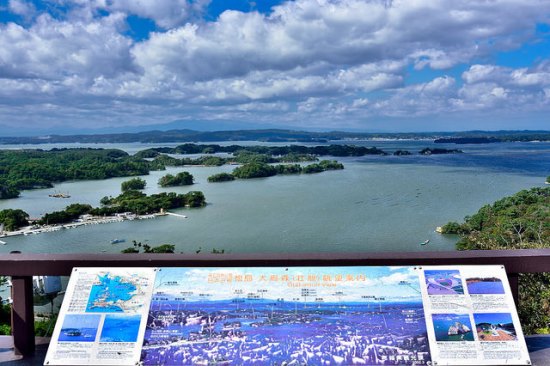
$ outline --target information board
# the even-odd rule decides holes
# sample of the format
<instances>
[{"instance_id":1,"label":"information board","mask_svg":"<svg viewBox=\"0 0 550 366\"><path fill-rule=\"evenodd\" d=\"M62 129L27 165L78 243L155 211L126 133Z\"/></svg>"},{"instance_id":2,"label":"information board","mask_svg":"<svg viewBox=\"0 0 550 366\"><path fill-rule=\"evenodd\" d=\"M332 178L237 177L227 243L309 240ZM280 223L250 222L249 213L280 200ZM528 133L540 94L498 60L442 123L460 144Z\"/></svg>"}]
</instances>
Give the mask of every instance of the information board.
<instances>
[{"instance_id":1,"label":"information board","mask_svg":"<svg viewBox=\"0 0 550 366\"><path fill-rule=\"evenodd\" d=\"M244 365L273 364L348 365L529 365L530 361L504 268L500 266L349 267L172 268L130 268L124 269L76 268L71 278L45 361L45 365Z\"/></svg>"}]
</instances>

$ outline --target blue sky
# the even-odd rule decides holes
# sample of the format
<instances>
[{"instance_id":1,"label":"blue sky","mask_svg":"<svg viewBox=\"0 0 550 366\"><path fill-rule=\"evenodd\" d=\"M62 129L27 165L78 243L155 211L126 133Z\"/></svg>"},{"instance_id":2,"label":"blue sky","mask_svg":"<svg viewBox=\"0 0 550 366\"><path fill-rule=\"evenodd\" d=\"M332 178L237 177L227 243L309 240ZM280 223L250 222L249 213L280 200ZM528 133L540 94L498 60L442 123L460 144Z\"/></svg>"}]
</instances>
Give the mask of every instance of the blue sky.
<instances>
[{"instance_id":1,"label":"blue sky","mask_svg":"<svg viewBox=\"0 0 550 366\"><path fill-rule=\"evenodd\" d=\"M275 127L318 130L390 131L453 131L477 129L550 129L550 2L538 0L498 0L487 2L472 0L297 0L293 1L201 0L0 0L0 135L17 135L83 132L87 133L191 126L198 129L259 128Z\"/></svg>"}]
</instances>

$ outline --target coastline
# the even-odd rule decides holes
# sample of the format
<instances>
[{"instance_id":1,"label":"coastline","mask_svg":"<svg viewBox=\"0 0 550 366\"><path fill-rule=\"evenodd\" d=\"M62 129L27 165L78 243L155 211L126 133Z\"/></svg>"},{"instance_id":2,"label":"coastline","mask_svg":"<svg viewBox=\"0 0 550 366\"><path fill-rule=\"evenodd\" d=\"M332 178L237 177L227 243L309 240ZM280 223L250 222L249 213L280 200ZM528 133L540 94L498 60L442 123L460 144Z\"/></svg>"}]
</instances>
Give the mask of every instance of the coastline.
<instances>
[{"instance_id":1,"label":"coastline","mask_svg":"<svg viewBox=\"0 0 550 366\"><path fill-rule=\"evenodd\" d=\"M180 216L186 218L186 216L163 212L143 215L127 214L118 214L114 216L102 217L88 217L84 219L80 219L75 222L56 225L32 225L24 227L19 230L1 233L0 238L5 238L24 235L25 236L58 231L77 228L83 226L103 224L116 223L126 221L140 220L153 219L161 216L174 215Z\"/></svg>"}]
</instances>

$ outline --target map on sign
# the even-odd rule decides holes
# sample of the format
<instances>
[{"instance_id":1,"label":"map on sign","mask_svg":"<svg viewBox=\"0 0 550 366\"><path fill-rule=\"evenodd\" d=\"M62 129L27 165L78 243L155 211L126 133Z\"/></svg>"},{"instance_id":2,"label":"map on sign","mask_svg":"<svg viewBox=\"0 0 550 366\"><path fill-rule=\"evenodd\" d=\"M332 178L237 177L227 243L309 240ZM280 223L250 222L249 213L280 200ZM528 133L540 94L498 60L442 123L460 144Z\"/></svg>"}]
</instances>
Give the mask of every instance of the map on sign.
<instances>
[{"instance_id":1,"label":"map on sign","mask_svg":"<svg viewBox=\"0 0 550 366\"><path fill-rule=\"evenodd\" d=\"M136 275L115 275L108 272L98 274L97 280L92 286L86 309L86 312L132 312L137 311L143 306L144 302L143 296L146 295L142 288L142 285L146 279Z\"/></svg>"}]
</instances>

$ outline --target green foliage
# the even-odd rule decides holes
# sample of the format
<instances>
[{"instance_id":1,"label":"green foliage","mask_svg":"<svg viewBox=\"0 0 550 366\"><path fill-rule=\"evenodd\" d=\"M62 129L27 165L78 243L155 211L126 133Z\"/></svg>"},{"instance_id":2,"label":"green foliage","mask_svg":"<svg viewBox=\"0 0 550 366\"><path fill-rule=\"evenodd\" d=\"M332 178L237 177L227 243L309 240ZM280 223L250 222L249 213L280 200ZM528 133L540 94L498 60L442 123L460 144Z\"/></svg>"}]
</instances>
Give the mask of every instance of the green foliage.
<instances>
[{"instance_id":1,"label":"green foliage","mask_svg":"<svg viewBox=\"0 0 550 366\"><path fill-rule=\"evenodd\" d=\"M149 246L148 244L144 244L133 239L133 246L125 249L120 252L123 253L141 253L141 250L143 250L143 253L175 253L175 245L169 244L164 244L154 247Z\"/></svg>"},{"instance_id":2,"label":"green foliage","mask_svg":"<svg viewBox=\"0 0 550 366\"><path fill-rule=\"evenodd\" d=\"M252 152L246 150L242 150L235 153L234 161L240 164L258 163L262 163L266 164L275 162L275 160L270 156L263 154Z\"/></svg>"},{"instance_id":3,"label":"green foliage","mask_svg":"<svg viewBox=\"0 0 550 366\"><path fill-rule=\"evenodd\" d=\"M408 151L404 150L398 150L394 152L393 155L398 156L405 156L412 155L412 153Z\"/></svg>"},{"instance_id":4,"label":"green foliage","mask_svg":"<svg viewBox=\"0 0 550 366\"><path fill-rule=\"evenodd\" d=\"M25 211L18 209L5 209L0 212L0 223L4 225L4 230L9 231L13 231L18 229L29 224L28 221L29 215Z\"/></svg>"},{"instance_id":5,"label":"green foliage","mask_svg":"<svg viewBox=\"0 0 550 366\"><path fill-rule=\"evenodd\" d=\"M39 224L44 225L48 224L51 225L69 223L77 219L82 215L90 213L93 209L91 205L86 204L82 204L76 203L68 206L62 211L56 211L49 213L45 214L38 222Z\"/></svg>"},{"instance_id":6,"label":"green foliage","mask_svg":"<svg viewBox=\"0 0 550 366\"><path fill-rule=\"evenodd\" d=\"M419 153L419 154L424 155L429 155L444 154L448 154L463 153L463 151L458 149L451 149L431 148L423 148Z\"/></svg>"},{"instance_id":7,"label":"green foliage","mask_svg":"<svg viewBox=\"0 0 550 366\"><path fill-rule=\"evenodd\" d=\"M460 224L456 222L448 222L448 223L442 226L441 231L442 234L464 234L468 232L467 228Z\"/></svg>"},{"instance_id":8,"label":"green foliage","mask_svg":"<svg viewBox=\"0 0 550 366\"><path fill-rule=\"evenodd\" d=\"M199 164L197 165L212 166L221 166L225 164L226 163L226 159L220 157L214 156L204 156L194 160L196 161L193 161Z\"/></svg>"},{"instance_id":9,"label":"green foliage","mask_svg":"<svg viewBox=\"0 0 550 366\"><path fill-rule=\"evenodd\" d=\"M141 215L158 212L162 209L169 209L185 207L201 207L207 204L203 192L197 191L192 191L185 194L178 194L174 192L165 192L148 196L139 191L130 190L123 193L116 197L112 198L103 197L102 201L105 205L100 208L93 208L90 213L97 216L112 215L117 213L130 212Z\"/></svg>"},{"instance_id":10,"label":"green foliage","mask_svg":"<svg viewBox=\"0 0 550 366\"><path fill-rule=\"evenodd\" d=\"M189 173L184 171L179 173L175 175L168 174L159 179L159 185L162 187L191 185L195 182L193 176Z\"/></svg>"},{"instance_id":11,"label":"green foliage","mask_svg":"<svg viewBox=\"0 0 550 366\"><path fill-rule=\"evenodd\" d=\"M12 185L11 183L7 183L5 180L0 178L0 199L2 199L17 198L20 194L19 190Z\"/></svg>"},{"instance_id":12,"label":"green foliage","mask_svg":"<svg viewBox=\"0 0 550 366\"><path fill-rule=\"evenodd\" d=\"M167 166L181 166L183 165L183 161L179 159L162 154L163 155L159 155L153 160L153 164L156 166L162 167ZM160 170L164 170L162 169L157 169Z\"/></svg>"},{"instance_id":13,"label":"green foliage","mask_svg":"<svg viewBox=\"0 0 550 366\"><path fill-rule=\"evenodd\" d=\"M228 146L192 144L188 143L172 148L154 148L147 151L147 156L152 156L151 150L161 153L170 154L200 154L206 151L209 153L227 153L234 154L236 161L243 164L251 162L291 162L314 161L316 156L340 156L388 155L387 153L375 147L367 148L367 147L351 145L336 145L304 146L300 145L278 146L265 146L261 145L251 146L230 145ZM140 156L139 152L136 156ZM265 155L264 157L258 155Z\"/></svg>"},{"instance_id":14,"label":"green foliage","mask_svg":"<svg viewBox=\"0 0 550 366\"><path fill-rule=\"evenodd\" d=\"M304 162L317 161L318 159L314 156L315 155L309 154L288 153L281 156L276 159L279 162L283 163Z\"/></svg>"},{"instance_id":15,"label":"green foliage","mask_svg":"<svg viewBox=\"0 0 550 366\"><path fill-rule=\"evenodd\" d=\"M10 335L11 333L11 305L7 304L6 305L2 304L0 304L0 335Z\"/></svg>"},{"instance_id":16,"label":"green foliage","mask_svg":"<svg viewBox=\"0 0 550 366\"><path fill-rule=\"evenodd\" d=\"M44 318L40 320L35 321L34 326L34 331L36 336L45 337L51 337L52 334L57 320L57 315L56 315Z\"/></svg>"},{"instance_id":17,"label":"green foliage","mask_svg":"<svg viewBox=\"0 0 550 366\"><path fill-rule=\"evenodd\" d=\"M549 175L546 179L546 183L549 184L550 184L550 177Z\"/></svg>"},{"instance_id":18,"label":"green foliage","mask_svg":"<svg viewBox=\"0 0 550 366\"><path fill-rule=\"evenodd\" d=\"M146 185L146 181L138 177L137 178L133 178L127 181L122 182L121 187L122 192L124 192L130 190L139 190L144 189Z\"/></svg>"},{"instance_id":19,"label":"green foliage","mask_svg":"<svg viewBox=\"0 0 550 366\"><path fill-rule=\"evenodd\" d=\"M251 162L253 163L248 163L235 169L232 173L234 177L241 179L247 179L254 178L267 177L272 176L278 174L275 168L265 163L257 162Z\"/></svg>"},{"instance_id":20,"label":"green foliage","mask_svg":"<svg viewBox=\"0 0 550 366\"><path fill-rule=\"evenodd\" d=\"M0 172L2 177L0 181L0 199L17 197L18 190L51 187L54 182L61 182L69 180L83 180L104 179L113 177L145 175L153 168L153 164L138 157L132 157L123 151L114 149L53 149L49 151L37 150L0 150Z\"/></svg>"},{"instance_id":21,"label":"green foliage","mask_svg":"<svg viewBox=\"0 0 550 366\"><path fill-rule=\"evenodd\" d=\"M222 182L231 181L235 180L235 178L232 174L226 173L217 173L207 178L208 182Z\"/></svg>"},{"instance_id":22,"label":"green foliage","mask_svg":"<svg viewBox=\"0 0 550 366\"><path fill-rule=\"evenodd\" d=\"M8 324L0 324L0 335L11 335L11 326Z\"/></svg>"},{"instance_id":23,"label":"green foliage","mask_svg":"<svg viewBox=\"0 0 550 366\"><path fill-rule=\"evenodd\" d=\"M302 171L302 167L298 164L280 164L275 166L275 167L277 174L284 174L282 175L289 174L300 174Z\"/></svg>"},{"instance_id":24,"label":"green foliage","mask_svg":"<svg viewBox=\"0 0 550 366\"><path fill-rule=\"evenodd\" d=\"M466 217L463 224L450 223L446 224L455 228L457 224L463 231L459 232L461 238L456 247L461 250L486 249L510 249L541 248L550 247L550 187L545 187L522 191L516 194L502 199L490 205L483 206L476 214ZM521 274L519 283L520 303L518 311L525 333L530 334L540 329L550 328L550 273L543 274Z\"/></svg>"},{"instance_id":25,"label":"green foliage","mask_svg":"<svg viewBox=\"0 0 550 366\"><path fill-rule=\"evenodd\" d=\"M334 161L324 160L319 163L315 164L311 164L304 167L302 171L306 174L316 173L323 172L329 170L337 170L344 169L344 165L336 161Z\"/></svg>"}]
</instances>

